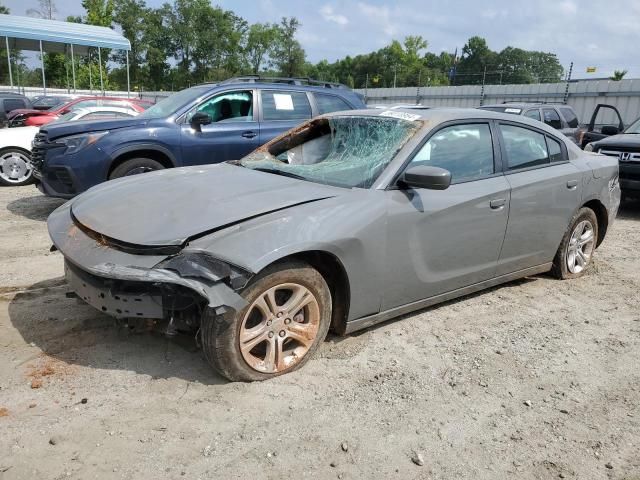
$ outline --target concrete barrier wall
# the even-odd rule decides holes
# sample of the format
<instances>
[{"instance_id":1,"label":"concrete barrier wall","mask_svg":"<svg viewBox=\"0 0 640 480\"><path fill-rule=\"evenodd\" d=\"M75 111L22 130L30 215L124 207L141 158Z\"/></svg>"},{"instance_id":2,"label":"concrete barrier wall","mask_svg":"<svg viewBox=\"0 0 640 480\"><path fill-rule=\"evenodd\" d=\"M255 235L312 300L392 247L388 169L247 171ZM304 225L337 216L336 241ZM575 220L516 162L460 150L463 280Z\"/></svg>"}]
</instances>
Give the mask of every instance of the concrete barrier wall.
<instances>
[{"instance_id":1,"label":"concrete barrier wall","mask_svg":"<svg viewBox=\"0 0 640 480\"><path fill-rule=\"evenodd\" d=\"M478 106L512 101L543 102L563 102L567 86L566 82L554 84L498 85L473 86L418 87L369 89L357 91L366 96L368 105L407 103L428 105L435 107L464 107L473 108ZM618 108L626 125L640 117L640 78L620 81L600 80L590 80L570 82L567 99L567 103L573 107L582 123L588 122L596 105L600 103L608 103ZM614 116L607 113L598 118L597 123L615 123Z\"/></svg>"}]
</instances>

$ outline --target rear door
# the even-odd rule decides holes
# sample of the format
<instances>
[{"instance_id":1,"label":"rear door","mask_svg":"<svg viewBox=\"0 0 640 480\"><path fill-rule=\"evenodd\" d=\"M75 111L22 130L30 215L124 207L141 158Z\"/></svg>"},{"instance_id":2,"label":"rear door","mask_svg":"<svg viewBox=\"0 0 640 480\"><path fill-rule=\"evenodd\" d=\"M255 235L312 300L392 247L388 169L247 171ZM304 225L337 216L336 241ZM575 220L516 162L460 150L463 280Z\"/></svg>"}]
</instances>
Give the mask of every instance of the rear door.
<instances>
[{"instance_id":1,"label":"rear door","mask_svg":"<svg viewBox=\"0 0 640 480\"><path fill-rule=\"evenodd\" d=\"M565 123L564 127L562 130L565 135L569 137L577 144L579 140L579 134L581 130L579 121L574 111L571 107L567 106L560 106L558 109L560 113L564 119Z\"/></svg>"},{"instance_id":2,"label":"rear door","mask_svg":"<svg viewBox=\"0 0 640 480\"><path fill-rule=\"evenodd\" d=\"M259 144L264 144L280 134L311 118L312 114L311 102L308 93L304 91L274 90L265 89L260 91L260 135Z\"/></svg>"},{"instance_id":3,"label":"rear door","mask_svg":"<svg viewBox=\"0 0 640 480\"><path fill-rule=\"evenodd\" d=\"M569 162L565 143L543 131L519 124L501 121L499 125L505 177L511 188L511 197L507 230L497 270L498 276L551 262L571 219L581 200L582 190L582 174L576 166Z\"/></svg>"},{"instance_id":4,"label":"rear door","mask_svg":"<svg viewBox=\"0 0 640 480\"><path fill-rule=\"evenodd\" d=\"M417 188L388 190L388 221L387 268L389 279L383 293L383 310L427 298L486 280L494 276L507 224L509 199L509 184L501 173L499 144L491 128L491 121L479 120L447 125L435 132L413 157L407 168L416 165L438 166L452 172L452 184L447 190L433 190Z\"/></svg>"},{"instance_id":5,"label":"rear door","mask_svg":"<svg viewBox=\"0 0 640 480\"><path fill-rule=\"evenodd\" d=\"M240 89L222 92L210 97L189 111L181 122L181 145L183 165L193 165L208 164L240 159L255 149L259 144L260 126L254 115L256 105L255 90ZM196 112L206 113L211 117L212 123L208 125L202 125L199 130L192 127L190 121Z\"/></svg>"}]
</instances>

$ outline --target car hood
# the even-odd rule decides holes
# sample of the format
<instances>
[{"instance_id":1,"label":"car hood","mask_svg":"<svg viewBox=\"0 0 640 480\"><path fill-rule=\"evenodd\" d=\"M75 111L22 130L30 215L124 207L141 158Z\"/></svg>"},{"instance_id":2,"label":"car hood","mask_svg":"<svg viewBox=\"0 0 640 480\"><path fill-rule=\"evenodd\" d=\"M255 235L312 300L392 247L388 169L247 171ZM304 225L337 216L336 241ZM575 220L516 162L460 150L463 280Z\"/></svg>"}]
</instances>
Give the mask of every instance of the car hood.
<instances>
[{"instance_id":1,"label":"car hood","mask_svg":"<svg viewBox=\"0 0 640 480\"><path fill-rule=\"evenodd\" d=\"M342 195L346 190L253 170L229 164L219 164L200 167L179 168L143 174L107 182L91 189L77 197L71 205L72 215L81 228L86 228L109 239L130 245L150 247L184 245L190 240L249 219L298 205Z\"/></svg>"},{"instance_id":2,"label":"car hood","mask_svg":"<svg viewBox=\"0 0 640 480\"><path fill-rule=\"evenodd\" d=\"M46 111L44 111L33 109L16 109L9 112L8 116L6 117L10 119L19 115L45 115L51 112Z\"/></svg>"},{"instance_id":3,"label":"car hood","mask_svg":"<svg viewBox=\"0 0 640 480\"><path fill-rule=\"evenodd\" d=\"M617 135L611 136L598 141L594 144L597 148L610 147L636 148L640 148L640 134L619 134Z\"/></svg>"},{"instance_id":4,"label":"car hood","mask_svg":"<svg viewBox=\"0 0 640 480\"><path fill-rule=\"evenodd\" d=\"M54 124L49 124L41 130L48 135L50 140L66 136L99 131L113 130L131 127L136 127L145 125L149 119L140 119L136 117L131 118L106 120L80 121L58 122Z\"/></svg>"}]
</instances>

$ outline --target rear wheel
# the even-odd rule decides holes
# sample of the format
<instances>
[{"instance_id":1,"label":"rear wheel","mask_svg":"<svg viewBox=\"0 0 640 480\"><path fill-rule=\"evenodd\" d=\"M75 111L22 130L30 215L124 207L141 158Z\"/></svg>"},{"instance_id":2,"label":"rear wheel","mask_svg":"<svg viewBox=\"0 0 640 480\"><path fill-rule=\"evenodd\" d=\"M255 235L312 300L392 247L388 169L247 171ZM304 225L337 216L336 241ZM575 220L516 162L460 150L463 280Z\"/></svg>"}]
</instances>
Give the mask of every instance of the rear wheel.
<instances>
[{"instance_id":1,"label":"rear wheel","mask_svg":"<svg viewBox=\"0 0 640 480\"><path fill-rule=\"evenodd\" d=\"M556 254L553 264L552 272L557 278L564 279L576 278L582 276L590 264L596 247L596 243L598 236L598 227L597 218L594 212L589 208L584 207L579 210L573 218Z\"/></svg>"},{"instance_id":2,"label":"rear wheel","mask_svg":"<svg viewBox=\"0 0 640 480\"><path fill-rule=\"evenodd\" d=\"M202 349L208 361L220 374L233 381L255 381L268 379L300 368L312 356L326 336L331 322L331 296L325 280L317 270L302 262L288 262L268 268L251 282L242 293L248 304L245 308L238 312L231 311L221 317L208 312L202 317L201 328Z\"/></svg>"},{"instance_id":3,"label":"rear wheel","mask_svg":"<svg viewBox=\"0 0 640 480\"><path fill-rule=\"evenodd\" d=\"M109 179L113 179L158 170L164 169L164 166L159 162L155 160L147 158L133 158L124 162L115 168L109 176Z\"/></svg>"},{"instance_id":4,"label":"rear wheel","mask_svg":"<svg viewBox=\"0 0 640 480\"><path fill-rule=\"evenodd\" d=\"M26 185L32 181L33 169L30 160L30 156L28 152L17 148L5 148L0 151L0 184L10 186L15 186Z\"/></svg>"}]
</instances>

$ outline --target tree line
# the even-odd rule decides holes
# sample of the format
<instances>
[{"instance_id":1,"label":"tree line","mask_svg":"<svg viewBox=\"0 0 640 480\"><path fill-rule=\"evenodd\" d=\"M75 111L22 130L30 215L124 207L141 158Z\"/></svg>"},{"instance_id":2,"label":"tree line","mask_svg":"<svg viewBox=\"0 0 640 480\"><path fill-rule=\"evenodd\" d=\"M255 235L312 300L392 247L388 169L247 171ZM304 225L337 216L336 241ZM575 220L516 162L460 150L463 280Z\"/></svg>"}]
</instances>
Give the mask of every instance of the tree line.
<instances>
[{"instance_id":1,"label":"tree line","mask_svg":"<svg viewBox=\"0 0 640 480\"><path fill-rule=\"evenodd\" d=\"M408 36L370 53L346 57L336 61L309 62L297 36L301 24L295 17L284 17L277 23L250 23L232 11L211 4L209 0L175 0L158 8L149 7L144 0L82 0L84 15L67 17L66 21L116 28L132 43L129 58L131 87L135 90L176 90L200 83L218 81L232 76L252 74L293 77L310 77L325 81L341 82L355 88L512 83L558 82L563 78L564 71L555 54L509 47L498 52L491 50L483 38L475 36L470 38L460 51L435 53L428 50L428 41L421 36ZM124 52L101 49L103 83L106 89L126 89L126 57ZM71 69L70 55L48 52L44 58L47 84L52 87L68 87ZM75 57L76 84L78 88L100 87L97 49L92 49L90 57ZM23 52L11 51L15 79L22 85L41 85L40 67L28 68ZM40 8L28 10L27 15L55 19L57 12L54 0L40 0ZM6 57L0 58L0 81L7 84ZM0 12L10 13L5 7L0 6Z\"/></svg>"}]
</instances>

